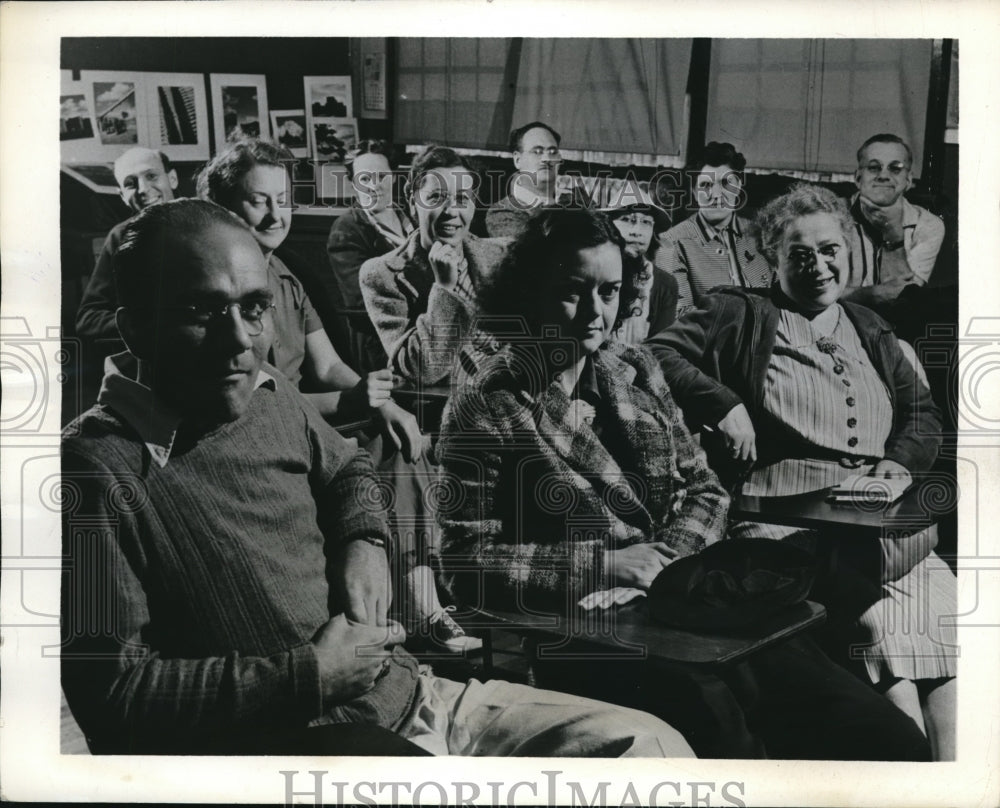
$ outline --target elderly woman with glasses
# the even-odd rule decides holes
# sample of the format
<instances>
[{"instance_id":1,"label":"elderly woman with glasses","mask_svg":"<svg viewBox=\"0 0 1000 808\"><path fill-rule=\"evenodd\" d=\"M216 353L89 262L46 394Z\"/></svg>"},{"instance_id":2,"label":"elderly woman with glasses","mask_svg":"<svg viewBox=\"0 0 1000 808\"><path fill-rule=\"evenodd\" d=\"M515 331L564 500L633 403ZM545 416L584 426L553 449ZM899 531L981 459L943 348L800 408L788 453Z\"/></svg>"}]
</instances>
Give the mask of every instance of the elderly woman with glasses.
<instances>
[{"instance_id":1,"label":"elderly woman with glasses","mask_svg":"<svg viewBox=\"0 0 1000 808\"><path fill-rule=\"evenodd\" d=\"M940 443L940 416L917 369L885 322L868 309L841 300L848 278L851 219L845 203L825 188L802 184L765 206L758 216L760 248L778 275L771 290L722 289L701 298L701 306L646 343L658 357L670 387L690 423L722 439L713 465L725 478L743 477L742 493L761 496L791 495L828 488L855 474L906 480L934 465ZM821 547L830 566L827 582L813 596L826 602L832 630L830 652L846 661L849 648L862 651L866 677L926 731L938 760L954 756L955 683L954 632L937 618L954 613L955 576L933 551L937 538L933 529L907 538L865 542L848 535L818 537L793 528L748 523L732 526L731 535L784 538ZM913 621L925 619L931 632L920 631Z\"/></svg>"}]
</instances>

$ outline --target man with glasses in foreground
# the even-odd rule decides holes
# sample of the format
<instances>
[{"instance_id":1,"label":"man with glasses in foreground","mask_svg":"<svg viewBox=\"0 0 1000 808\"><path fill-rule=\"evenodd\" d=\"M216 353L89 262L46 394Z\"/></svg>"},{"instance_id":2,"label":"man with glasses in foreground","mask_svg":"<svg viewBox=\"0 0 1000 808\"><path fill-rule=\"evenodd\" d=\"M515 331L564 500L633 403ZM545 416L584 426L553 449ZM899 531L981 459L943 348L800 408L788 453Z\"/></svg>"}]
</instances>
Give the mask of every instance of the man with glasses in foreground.
<instances>
[{"instance_id":1,"label":"man with glasses in foreground","mask_svg":"<svg viewBox=\"0 0 1000 808\"><path fill-rule=\"evenodd\" d=\"M925 209L910 203L903 194L912 187L912 151L898 135L882 133L868 138L857 151L858 167L854 176L858 190L850 203L855 225L848 285L850 300L873 307L895 300L907 285L924 286L929 280L945 235L945 226L939 218Z\"/></svg>"},{"instance_id":2,"label":"man with glasses in foreground","mask_svg":"<svg viewBox=\"0 0 1000 808\"><path fill-rule=\"evenodd\" d=\"M516 172L510 179L507 195L488 209L485 220L487 232L492 237L516 237L521 234L531 213L540 207L558 204L569 204L577 197L570 193L560 195L556 187L562 158L560 150L561 135L550 126L540 121L533 121L512 131L509 144Z\"/></svg>"},{"instance_id":3,"label":"man with glasses in foreground","mask_svg":"<svg viewBox=\"0 0 1000 808\"><path fill-rule=\"evenodd\" d=\"M68 703L95 754L409 754L690 757L690 746L669 726L645 713L505 682L459 683L437 677L400 648L404 630L386 617L391 594L385 549L389 536L371 460L354 442L338 435L283 376L264 362L274 330L265 257L247 225L224 209L204 200L179 200L148 208L126 226L115 269L119 300L117 323L129 351L111 358L97 405L67 427L63 440L64 544L62 683Z\"/></svg>"}]
</instances>

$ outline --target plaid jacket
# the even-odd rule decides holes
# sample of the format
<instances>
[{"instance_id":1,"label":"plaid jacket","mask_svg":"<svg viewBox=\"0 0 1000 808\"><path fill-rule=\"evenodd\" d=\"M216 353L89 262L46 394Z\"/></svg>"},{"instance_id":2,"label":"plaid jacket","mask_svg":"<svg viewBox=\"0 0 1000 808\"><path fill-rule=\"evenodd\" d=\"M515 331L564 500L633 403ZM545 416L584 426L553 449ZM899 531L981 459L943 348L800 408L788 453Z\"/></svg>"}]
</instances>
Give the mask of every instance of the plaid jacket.
<instances>
[{"instance_id":1,"label":"plaid jacket","mask_svg":"<svg viewBox=\"0 0 1000 808\"><path fill-rule=\"evenodd\" d=\"M469 605L514 607L531 603L565 609L589 592L609 587L609 571L604 569L603 551L645 542L664 541L684 557L723 537L729 499L685 427L656 362L644 348L610 343L597 352L592 361L604 410L601 437L574 416L578 410L558 382L538 384L539 358L531 347L484 348L476 355L477 369L455 380L453 397L445 411L438 450L442 468L439 518L443 527L443 560L454 595Z\"/></svg>"}]
</instances>

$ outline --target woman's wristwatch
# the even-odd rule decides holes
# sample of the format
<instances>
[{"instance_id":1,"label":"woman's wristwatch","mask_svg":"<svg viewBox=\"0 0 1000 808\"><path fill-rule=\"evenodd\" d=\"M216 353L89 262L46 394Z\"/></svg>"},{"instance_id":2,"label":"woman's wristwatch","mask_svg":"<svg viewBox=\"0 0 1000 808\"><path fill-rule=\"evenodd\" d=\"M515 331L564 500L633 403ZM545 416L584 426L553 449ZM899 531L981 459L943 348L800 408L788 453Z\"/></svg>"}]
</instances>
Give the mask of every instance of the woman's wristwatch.
<instances>
[{"instance_id":1,"label":"woman's wristwatch","mask_svg":"<svg viewBox=\"0 0 1000 808\"><path fill-rule=\"evenodd\" d=\"M891 242L887 242L883 243L882 249L889 252L896 251L904 246L904 239L899 239L901 240Z\"/></svg>"}]
</instances>

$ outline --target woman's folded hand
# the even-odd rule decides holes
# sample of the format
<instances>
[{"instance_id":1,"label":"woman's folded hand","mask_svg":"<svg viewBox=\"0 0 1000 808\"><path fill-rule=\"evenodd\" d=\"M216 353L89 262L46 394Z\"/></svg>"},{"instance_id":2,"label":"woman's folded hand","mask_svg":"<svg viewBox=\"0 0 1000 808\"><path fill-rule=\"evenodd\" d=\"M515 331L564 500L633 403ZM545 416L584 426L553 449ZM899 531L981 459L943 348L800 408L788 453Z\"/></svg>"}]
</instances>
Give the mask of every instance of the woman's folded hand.
<instances>
[{"instance_id":1,"label":"woman's folded hand","mask_svg":"<svg viewBox=\"0 0 1000 808\"><path fill-rule=\"evenodd\" d=\"M646 544L636 544L620 550L608 550L604 552L604 569L609 585L629 586L647 590L660 571L677 557L677 552L663 542L656 542Z\"/></svg>"}]
</instances>

